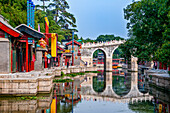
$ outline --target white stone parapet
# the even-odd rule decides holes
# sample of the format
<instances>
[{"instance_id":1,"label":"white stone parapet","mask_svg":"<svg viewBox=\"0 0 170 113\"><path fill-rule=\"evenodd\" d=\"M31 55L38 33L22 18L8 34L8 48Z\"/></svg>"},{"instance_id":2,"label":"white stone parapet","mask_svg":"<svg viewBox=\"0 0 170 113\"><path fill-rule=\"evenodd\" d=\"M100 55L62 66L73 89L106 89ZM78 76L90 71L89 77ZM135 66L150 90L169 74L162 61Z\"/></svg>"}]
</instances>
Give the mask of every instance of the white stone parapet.
<instances>
[{"instance_id":1,"label":"white stone parapet","mask_svg":"<svg viewBox=\"0 0 170 113\"><path fill-rule=\"evenodd\" d=\"M92 43L88 42L89 43L84 43L82 44L82 48L90 48L95 47L106 46L119 45L125 42L125 40L118 40L120 41L114 40L109 41L103 42L104 41L100 42L94 43L96 42Z\"/></svg>"}]
</instances>

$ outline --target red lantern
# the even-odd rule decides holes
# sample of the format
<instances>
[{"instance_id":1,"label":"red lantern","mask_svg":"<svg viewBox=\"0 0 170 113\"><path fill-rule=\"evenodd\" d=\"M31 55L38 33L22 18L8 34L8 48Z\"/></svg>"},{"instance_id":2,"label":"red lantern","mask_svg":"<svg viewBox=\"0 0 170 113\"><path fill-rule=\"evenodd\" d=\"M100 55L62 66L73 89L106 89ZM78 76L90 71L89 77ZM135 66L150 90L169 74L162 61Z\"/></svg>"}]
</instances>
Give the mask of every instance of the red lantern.
<instances>
[{"instance_id":1,"label":"red lantern","mask_svg":"<svg viewBox=\"0 0 170 113\"><path fill-rule=\"evenodd\" d=\"M40 44L41 48L43 45L41 42Z\"/></svg>"},{"instance_id":2,"label":"red lantern","mask_svg":"<svg viewBox=\"0 0 170 113\"><path fill-rule=\"evenodd\" d=\"M44 49L46 45L44 43L43 45Z\"/></svg>"},{"instance_id":3,"label":"red lantern","mask_svg":"<svg viewBox=\"0 0 170 113\"><path fill-rule=\"evenodd\" d=\"M78 56L81 56L81 53L77 53Z\"/></svg>"}]
</instances>

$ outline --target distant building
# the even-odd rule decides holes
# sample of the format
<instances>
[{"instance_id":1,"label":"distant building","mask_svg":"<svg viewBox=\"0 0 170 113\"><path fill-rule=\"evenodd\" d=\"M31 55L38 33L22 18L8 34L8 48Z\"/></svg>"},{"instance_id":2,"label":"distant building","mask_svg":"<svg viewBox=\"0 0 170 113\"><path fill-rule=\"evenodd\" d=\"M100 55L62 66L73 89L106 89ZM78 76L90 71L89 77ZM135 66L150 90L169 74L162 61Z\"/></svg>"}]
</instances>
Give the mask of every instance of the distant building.
<instances>
[{"instance_id":1,"label":"distant building","mask_svg":"<svg viewBox=\"0 0 170 113\"><path fill-rule=\"evenodd\" d=\"M74 40L74 51L73 49L74 53L74 65L80 65L81 53L80 54L81 43L78 42ZM71 41L67 43L66 44L66 48L71 51L69 52L72 52L72 41ZM71 59L71 64L72 62L72 57Z\"/></svg>"}]
</instances>

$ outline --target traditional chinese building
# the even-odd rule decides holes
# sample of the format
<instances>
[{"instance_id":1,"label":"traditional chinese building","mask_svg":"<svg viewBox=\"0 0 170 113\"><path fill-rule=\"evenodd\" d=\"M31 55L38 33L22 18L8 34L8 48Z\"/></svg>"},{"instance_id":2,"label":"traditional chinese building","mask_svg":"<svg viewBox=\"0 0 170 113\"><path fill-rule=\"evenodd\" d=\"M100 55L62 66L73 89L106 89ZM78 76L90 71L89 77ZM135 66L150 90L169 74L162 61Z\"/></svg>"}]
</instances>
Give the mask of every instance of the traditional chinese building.
<instances>
[{"instance_id":1,"label":"traditional chinese building","mask_svg":"<svg viewBox=\"0 0 170 113\"><path fill-rule=\"evenodd\" d=\"M41 38L45 38L45 35L43 33L39 32L28 26L24 24L22 24L16 27L16 29L23 33L23 36L19 39L20 45L19 52L20 50L19 54L20 54L19 60L20 58L20 64L19 62L21 70L24 71L28 72L34 70L34 62L41 57L43 56L40 56L36 55L36 44ZM39 63L41 62L36 62Z\"/></svg>"},{"instance_id":2,"label":"traditional chinese building","mask_svg":"<svg viewBox=\"0 0 170 113\"><path fill-rule=\"evenodd\" d=\"M74 51L73 49L74 53L74 55L73 62L72 60L70 61L75 63L73 64L75 65L80 65L81 54L80 51L81 47L81 43L78 42L74 40ZM72 41L71 41L67 43L66 44L66 48L72 52Z\"/></svg>"},{"instance_id":3,"label":"traditional chinese building","mask_svg":"<svg viewBox=\"0 0 170 113\"><path fill-rule=\"evenodd\" d=\"M66 50L61 47L59 45L57 48L58 52L57 50L57 54L58 60L57 58L58 62L58 67L62 66L63 64L62 60L63 62L63 54L65 51Z\"/></svg>"},{"instance_id":4,"label":"traditional chinese building","mask_svg":"<svg viewBox=\"0 0 170 113\"><path fill-rule=\"evenodd\" d=\"M21 47L20 46L19 40L23 35L22 33L14 28L10 25L8 23L2 15L0 15L0 73L9 73L19 71L19 68L18 68L20 64L19 65L20 60L19 57L21 55L17 53L19 53L17 48Z\"/></svg>"}]
</instances>

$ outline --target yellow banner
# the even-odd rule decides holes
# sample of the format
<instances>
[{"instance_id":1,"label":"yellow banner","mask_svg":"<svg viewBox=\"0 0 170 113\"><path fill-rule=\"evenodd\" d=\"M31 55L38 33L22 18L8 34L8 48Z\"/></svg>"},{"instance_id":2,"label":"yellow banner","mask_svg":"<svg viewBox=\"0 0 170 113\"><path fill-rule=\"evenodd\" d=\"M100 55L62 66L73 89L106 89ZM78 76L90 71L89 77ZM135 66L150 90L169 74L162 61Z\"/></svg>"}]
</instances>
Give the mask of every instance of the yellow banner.
<instances>
[{"instance_id":1,"label":"yellow banner","mask_svg":"<svg viewBox=\"0 0 170 113\"><path fill-rule=\"evenodd\" d=\"M52 101L51 106L51 113L56 113L56 101L55 97Z\"/></svg>"},{"instance_id":2,"label":"yellow banner","mask_svg":"<svg viewBox=\"0 0 170 113\"><path fill-rule=\"evenodd\" d=\"M45 21L48 26L49 26L49 22L47 17L45 17Z\"/></svg>"},{"instance_id":3,"label":"yellow banner","mask_svg":"<svg viewBox=\"0 0 170 113\"><path fill-rule=\"evenodd\" d=\"M56 35L57 34L53 33L51 35L51 55L52 57L56 57L56 47L57 49L56 43L57 45Z\"/></svg>"},{"instance_id":4,"label":"yellow banner","mask_svg":"<svg viewBox=\"0 0 170 113\"><path fill-rule=\"evenodd\" d=\"M65 50L66 53L70 53L70 50Z\"/></svg>"}]
</instances>

